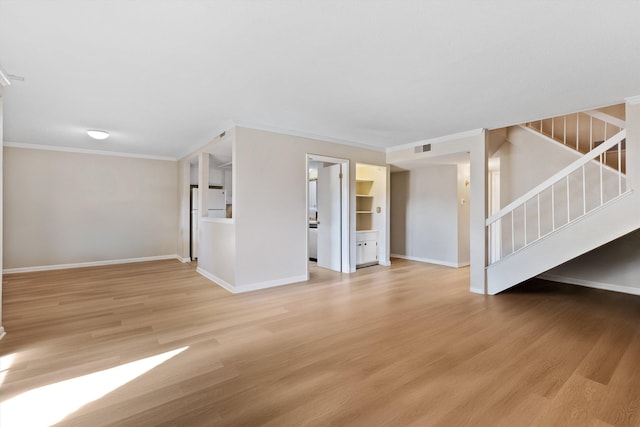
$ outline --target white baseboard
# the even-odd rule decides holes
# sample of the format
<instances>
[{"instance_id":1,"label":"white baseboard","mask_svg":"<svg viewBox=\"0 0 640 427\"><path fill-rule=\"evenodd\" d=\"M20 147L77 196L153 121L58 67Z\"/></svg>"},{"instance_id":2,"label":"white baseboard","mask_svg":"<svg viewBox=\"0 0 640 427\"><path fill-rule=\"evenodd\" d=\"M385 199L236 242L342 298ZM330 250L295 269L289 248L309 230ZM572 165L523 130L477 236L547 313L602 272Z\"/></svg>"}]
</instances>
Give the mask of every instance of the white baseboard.
<instances>
[{"instance_id":1,"label":"white baseboard","mask_svg":"<svg viewBox=\"0 0 640 427\"><path fill-rule=\"evenodd\" d=\"M295 276L287 278L273 280L245 285L240 286L236 286L236 293L248 292L251 291L269 288L291 284L301 282L308 281L306 273L305 275Z\"/></svg>"},{"instance_id":2,"label":"white baseboard","mask_svg":"<svg viewBox=\"0 0 640 427\"><path fill-rule=\"evenodd\" d=\"M196 272L200 274L211 281L232 293L237 293L235 286L230 284L224 280L213 274L205 270L200 267L197 267Z\"/></svg>"},{"instance_id":3,"label":"white baseboard","mask_svg":"<svg viewBox=\"0 0 640 427\"><path fill-rule=\"evenodd\" d=\"M174 259L179 259L181 258L174 254L172 255L168 255L145 257L122 259L88 262L39 266L3 269L3 274L24 273L31 272L55 270L90 267L141 262Z\"/></svg>"},{"instance_id":4,"label":"white baseboard","mask_svg":"<svg viewBox=\"0 0 640 427\"><path fill-rule=\"evenodd\" d=\"M192 261L190 257L186 257L184 258L178 255L176 255L176 258L182 263L187 263Z\"/></svg>"},{"instance_id":5,"label":"white baseboard","mask_svg":"<svg viewBox=\"0 0 640 427\"><path fill-rule=\"evenodd\" d=\"M288 278L274 280L238 286L229 283L215 275L199 267L195 270L203 276L230 292L235 294L270 288L300 282L308 281L307 275L296 276Z\"/></svg>"},{"instance_id":6,"label":"white baseboard","mask_svg":"<svg viewBox=\"0 0 640 427\"><path fill-rule=\"evenodd\" d=\"M485 293L484 289L478 288L470 288L470 292L478 294L484 295Z\"/></svg>"},{"instance_id":7,"label":"white baseboard","mask_svg":"<svg viewBox=\"0 0 640 427\"><path fill-rule=\"evenodd\" d=\"M0 326L0 340L2 340L6 334L4 327Z\"/></svg>"},{"instance_id":8,"label":"white baseboard","mask_svg":"<svg viewBox=\"0 0 640 427\"><path fill-rule=\"evenodd\" d=\"M635 295L640 295L640 288L625 286L611 284L587 280L563 276L546 273L536 276L541 279L573 285L575 285L605 290L630 294Z\"/></svg>"},{"instance_id":9,"label":"white baseboard","mask_svg":"<svg viewBox=\"0 0 640 427\"><path fill-rule=\"evenodd\" d=\"M399 258L408 260L413 261L426 263L439 265L457 268L467 266L470 264L464 264L452 263L444 261L424 258L404 255L396 254L390 254L391 257Z\"/></svg>"}]
</instances>

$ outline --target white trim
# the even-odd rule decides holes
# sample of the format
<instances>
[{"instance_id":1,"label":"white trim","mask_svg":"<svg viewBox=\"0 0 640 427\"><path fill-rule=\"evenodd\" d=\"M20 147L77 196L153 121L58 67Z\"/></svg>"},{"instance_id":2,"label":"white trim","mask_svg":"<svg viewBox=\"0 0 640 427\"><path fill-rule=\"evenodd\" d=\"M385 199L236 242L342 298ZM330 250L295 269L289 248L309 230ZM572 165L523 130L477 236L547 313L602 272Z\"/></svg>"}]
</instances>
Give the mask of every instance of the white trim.
<instances>
[{"instance_id":1,"label":"white trim","mask_svg":"<svg viewBox=\"0 0 640 427\"><path fill-rule=\"evenodd\" d=\"M235 287L235 293L240 293L263 289L287 285L295 283L304 282L308 280L306 275L307 274L280 279L278 279L267 281L244 285Z\"/></svg>"},{"instance_id":2,"label":"white trim","mask_svg":"<svg viewBox=\"0 0 640 427\"><path fill-rule=\"evenodd\" d=\"M226 290L234 294L248 292L257 290L271 288L296 283L308 281L307 275L303 275L280 279L244 285L236 286L229 283L217 276L199 267L195 270L203 276Z\"/></svg>"},{"instance_id":3,"label":"white trim","mask_svg":"<svg viewBox=\"0 0 640 427\"><path fill-rule=\"evenodd\" d=\"M475 288L470 288L470 292L478 294L485 295L485 291L483 289Z\"/></svg>"},{"instance_id":4,"label":"white trim","mask_svg":"<svg viewBox=\"0 0 640 427\"><path fill-rule=\"evenodd\" d=\"M182 257L178 255L176 255L176 259L177 259L182 263L187 263L192 261L190 257Z\"/></svg>"},{"instance_id":5,"label":"white trim","mask_svg":"<svg viewBox=\"0 0 640 427\"><path fill-rule=\"evenodd\" d=\"M0 66L0 87L4 87L9 86L11 85L11 81L9 77L9 74L5 71L1 65Z\"/></svg>"},{"instance_id":6,"label":"white trim","mask_svg":"<svg viewBox=\"0 0 640 427\"><path fill-rule=\"evenodd\" d=\"M381 147L344 139L330 137L302 131L280 128L279 127L242 121L236 121L236 126L244 128L282 134L286 135L293 136L325 142L356 147L379 152L385 152L385 147Z\"/></svg>"},{"instance_id":7,"label":"white trim","mask_svg":"<svg viewBox=\"0 0 640 427\"><path fill-rule=\"evenodd\" d=\"M391 266L391 262L389 261L379 261L378 264L384 266L388 267Z\"/></svg>"},{"instance_id":8,"label":"white trim","mask_svg":"<svg viewBox=\"0 0 640 427\"><path fill-rule=\"evenodd\" d=\"M210 132L216 135L207 142L203 143L198 143L194 144L183 154L177 157L177 160L187 160L187 158L191 158L197 156L201 150L208 145L219 139L219 143L222 139L228 137L227 133L231 131L236 125L232 120L224 120L222 125ZM220 138L221 133L225 133L224 137Z\"/></svg>"},{"instance_id":9,"label":"white trim","mask_svg":"<svg viewBox=\"0 0 640 427\"><path fill-rule=\"evenodd\" d=\"M197 267L196 272L211 281L228 291L232 293L237 293L234 286L224 280L200 267Z\"/></svg>"},{"instance_id":10,"label":"white trim","mask_svg":"<svg viewBox=\"0 0 640 427\"><path fill-rule=\"evenodd\" d=\"M15 268L4 269L2 274L28 273L29 272L45 271L67 269L90 267L110 265L131 263L153 261L173 259L181 260L181 259L178 255L174 254L172 255L168 255L145 257L122 259L88 262L64 264L51 265Z\"/></svg>"},{"instance_id":11,"label":"white trim","mask_svg":"<svg viewBox=\"0 0 640 427\"><path fill-rule=\"evenodd\" d=\"M2 340L6 334L5 330L3 326L0 326L0 340Z\"/></svg>"},{"instance_id":12,"label":"white trim","mask_svg":"<svg viewBox=\"0 0 640 427\"><path fill-rule=\"evenodd\" d=\"M640 104L640 95L636 95L638 96L634 96L625 98L625 102L631 105L636 105Z\"/></svg>"},{"instance_id":13,"label":"white trim","mask_svg":"<svg viewBox=\"0 0 640 427\"><path fill-rule=\"evenodd\" d=\"M459 139L480 135L484 130L484 128L480 128L457 133L433 138L404 144L386 148L386 153L399 151L416 147L421 145L428 144L439 143Z\"/></svg>"},{"instance_id":14,"label":"white trim","mask_svg":"<svg viewBox=\"0 0 640 427\"><path fill-rule=\"evenodd\" d=\"M103 150L87 149L68 147L37 144L13 142L4 141L4 146L6 147L41 150L64 152L86 154L100 155L120 157L136 158L152 160L172 161L176 161L179 159L168 157L139 154L109 151Z\"/></svg>"},{"instance_id":15,"label":"white trim","mask_svg":"<svg viewBox=\"0 0 640 427\"><path fill-rule=\"evenodd\" d=\"M419 262L439 265L456 268L464 267L469 265L468 263L464 264L454 263L444 261L425 258L419 257L410 256L392 253L389 257L396 258L404 259L406 260Z\"/></svg>"},{"instance_id":16,"label":"white trim","mask_svg":"<svg viewBox=\"0 0 640 427\"><path fill-rule=\"evenodd\" d=\"M541 279L568 284L605 290L635 295L640 295L640 288L631 287L587 280L556 275L548 273L544 273L536 277Z\"/></svg>"}]
</instances>

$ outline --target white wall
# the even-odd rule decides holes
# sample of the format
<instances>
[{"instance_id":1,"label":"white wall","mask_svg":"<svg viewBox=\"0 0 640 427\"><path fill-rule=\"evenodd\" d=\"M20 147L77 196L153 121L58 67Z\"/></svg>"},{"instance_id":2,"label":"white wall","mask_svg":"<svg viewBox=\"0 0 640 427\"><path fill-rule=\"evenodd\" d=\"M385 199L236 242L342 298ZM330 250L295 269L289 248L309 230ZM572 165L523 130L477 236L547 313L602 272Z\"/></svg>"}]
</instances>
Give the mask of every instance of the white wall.
<instances>
[{"instance_id":1,"label":"white wall","mask_svg":"<svg viewBox=\"0 0 640 427\"><path fill-rule=\"evenodd\" d=\"M236 282L235 275L236 258L235 237L235 225L231 220L221 221L214 219L201 219L199 229L200 237L200 250L198 258L198 269L204 270L206 276L223 285L228 289L234 291Z\"/></svg>"},{"instance_id":2,"label":"white wall","mask_svg":"<svg viewBox=\"0 0 640 427\"><path fill-rule=\"evenodd\" d=\"M1 84L0 86L0 242L3 242L3 229L2 225L3 221L3 89ZM3 245L0 244L0 340L5 334L2 319L2 294L3 282L2 278L3 262Z\"/></svg>"},{"instance_id":3,"label":"white wall","mask_svg":"<svg viewBox=\"0 0 640 427\"><path fill-rule=\"evenodd\" d=\"M458 225L457 229L458 241L458 266L464 266L469 265L470 261L470 171L470 164L459 164L457 167L457 213Z\"/></svg>"},{"instance_id":4,"label":"white wall","mask_svg":"<svg viewBox=\"0 0 640 427\"><path fill-rule=\"evenodd\" d=\"M234 161L234 220L236 224L236 283L238 287L284 284L295 281L306 280L307 266L306 252L308 227L306 197L308 174L306 163L307 153L350 160L351 187L350 192L350 247L355 249L355 168L356 162L385 166L385 153L295 136L238 127L237 131L236 150ZM350 253L351 268L355 268L355 250Z\"/></svg>"},{"instance_id":5,"label":"white wall","mask_svg":"<svg viewBox=\"0 0 640 427\"><path fill-rule=\"evenodd\" d=\"M456 165L430 165L408 171L391 173L391 253L412 259L452 266L459 266L458 221L458 169Z\"/></svg>"},{"instance_id":6,"label":"white wall","mask_svg":"<svg viewBox=\"0 0 640 427\"><path fill-rule=\"evenodd\" d=\"M502 145L493 156L500 159L501 186L500 191L501 198L500 203L501 208L505 206L573 162L580 158L580 154L567 148L556 142L544 140L532 131L518 127L509 127L507 136L508 142Z\"/></svg>"},{"instance_id":7,"label":"white wall","mask_svg":"<svg viewBox=\"0 0 640 427\"><path fill-rule=\"evenodd\" d=\"M176 255L177 195L176 162L112 156L4 147L4 178L5 182L4 203L4 269L59 265L147 257Z\"/></svg>"}]
</instances>

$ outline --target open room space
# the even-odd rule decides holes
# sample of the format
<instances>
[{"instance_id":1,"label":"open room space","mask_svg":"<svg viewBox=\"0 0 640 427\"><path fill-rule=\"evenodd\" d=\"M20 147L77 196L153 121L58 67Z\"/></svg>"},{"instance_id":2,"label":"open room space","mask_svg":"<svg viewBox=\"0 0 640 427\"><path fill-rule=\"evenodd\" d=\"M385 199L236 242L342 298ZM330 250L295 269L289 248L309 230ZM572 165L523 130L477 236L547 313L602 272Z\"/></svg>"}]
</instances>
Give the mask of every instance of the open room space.
<instances>
[{"instance_id":1,"label":"open room space","mask_svg":"<svg viewBox=\"0 0 640 427\"><path fill-rule=\"evenodd\" d=\"M0 426L370 426L640 426L640 181L640 1L570 0L542 5L528 1L332 0L313 2L238 0L192 1L168 0L0 0Z\"/></svg>"},{"instance_id":2,"label":"open room space","mask_svg":"<svg viewBox=\"0 0 640 427\"><path fill-rule=\"evenodd\" d=\"M395 259L391 268L373 267L348 275L312 267L309 283L236 295L210 284L189 265L173 260L10 276L6 282L4 322L10 333L3 341L2 420L17 412L34 426L66 416L59 425L274 425L473 425L477 426L636 425L640 422L637 360L640 356L640 298L614 293L535 280L497 297L479 297L467 291L468 271ZM124 374L124 380L102 390L99 374L106 370L115 379ZM117 369L166 354L165 359L148 367L135 365L133 373ZM61 413L49 405L33 412L38 397L50 399L70 413ZM69 382L64 395L51 394L64 381ZM97 387L102 395L87 397Z\"/></svg>"}]
</instances>

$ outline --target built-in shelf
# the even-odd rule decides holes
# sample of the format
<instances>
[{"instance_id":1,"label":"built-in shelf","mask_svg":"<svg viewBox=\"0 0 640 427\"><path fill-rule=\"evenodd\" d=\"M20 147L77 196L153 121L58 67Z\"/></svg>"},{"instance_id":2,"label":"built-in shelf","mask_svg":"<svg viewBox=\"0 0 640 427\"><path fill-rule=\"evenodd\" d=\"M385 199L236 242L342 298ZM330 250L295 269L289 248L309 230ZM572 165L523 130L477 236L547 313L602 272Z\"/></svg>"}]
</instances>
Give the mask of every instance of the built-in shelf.
<instances>
[{"instance_id":1,"label":"built-in shelf","mask_svg":"<svg viewBox=\"0 0 640 427\"><path fill-rule=\"evenodd\" d=\"M374 198L371 192L374 181L370 180L356 180L356 212L357 216L356 221L356 230L368 230L372 228L373 206Z\"/></svg>"}]
</instances>

